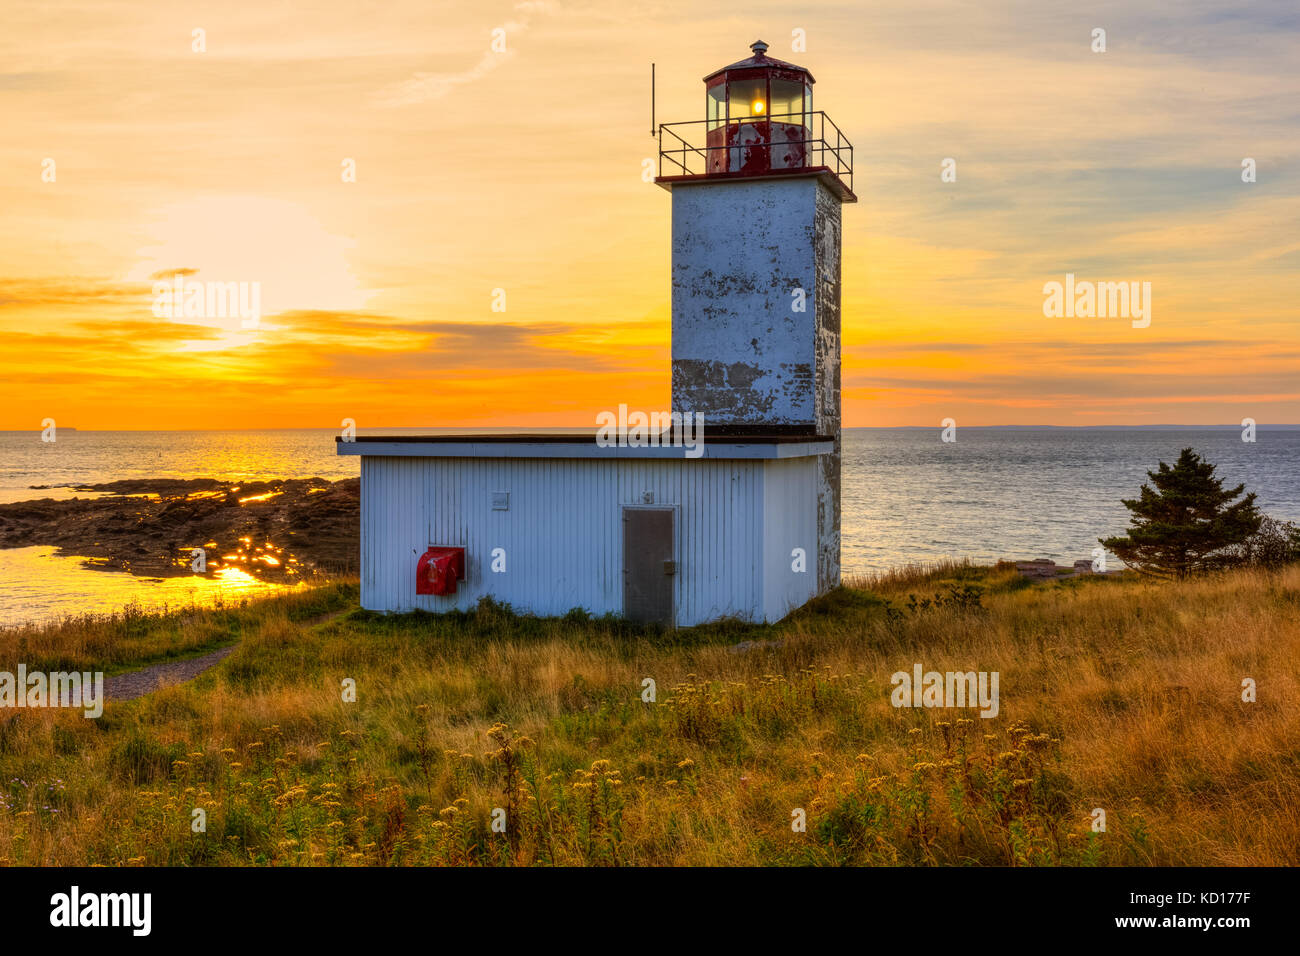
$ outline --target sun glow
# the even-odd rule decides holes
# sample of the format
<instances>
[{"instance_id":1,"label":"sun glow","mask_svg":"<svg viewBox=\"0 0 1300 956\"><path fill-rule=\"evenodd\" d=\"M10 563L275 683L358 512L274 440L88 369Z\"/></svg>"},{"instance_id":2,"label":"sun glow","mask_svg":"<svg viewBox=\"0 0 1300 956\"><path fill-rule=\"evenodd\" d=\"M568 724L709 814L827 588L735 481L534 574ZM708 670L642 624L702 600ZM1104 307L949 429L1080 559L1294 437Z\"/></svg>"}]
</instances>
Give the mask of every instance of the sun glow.
<instances>
[{"instance_id":1,"label":"sun glow","mask_svg":"<svg viewBox=\"0 0 1300 956\"><path fill-rule=\"evenodd\" d=\"M352 240L332 234L305 209L296 203L251 196L215 196L177 203L158 211L147 229L153 243L137 250L140 261L127 277L133 281L171 280L179 271L187 283L259 283L262 314L290 311L332 310L343 311L363 308L369 298L352 272L347 256ZM227 319L187 316L176 321L234 330L240 325ZM243 337L231 336L225 344L239 344Z\"/></svg>"}]
</instances>

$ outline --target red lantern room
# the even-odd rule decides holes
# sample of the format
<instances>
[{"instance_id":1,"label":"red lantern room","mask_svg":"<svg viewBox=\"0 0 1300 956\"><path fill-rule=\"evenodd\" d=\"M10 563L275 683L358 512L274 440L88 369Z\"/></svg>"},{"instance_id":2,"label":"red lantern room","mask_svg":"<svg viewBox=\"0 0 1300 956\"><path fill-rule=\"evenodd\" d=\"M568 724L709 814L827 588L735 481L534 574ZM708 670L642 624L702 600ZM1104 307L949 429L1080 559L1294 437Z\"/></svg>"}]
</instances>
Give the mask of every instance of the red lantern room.
<instances>
[{"instance_id":1,"label":"red lantern room","mask_svg":"<svg viewBox=\"0 0 1300 956\"><path fill-rule=\"evenodd\" d=\"M823 112L813 110L813 76L808 69L767 55L768 45L760 40L751 45L752 56L706 75L706 119L659 126L660 166L657 182L670 189L673 182L707 177L753 178L782 173L823 173L823 178L845 202L857 201L852 191L852 146Z\"/></svg>"},{"instance_id":2,"label":"red lantern room","mask_svg":"<svg viewBox=\"0 0 1300 956\"><path fill-rule=\"evenodd\" d=\"M706 89L708 168L709 173L727 172L758 175L781 169L803 168L807 165L808 147L812 134L813 77L807 69L766 55L768 45L760 40L751 45L753 56L716 71L705 78Z\"/></svg>"}]
</instances>

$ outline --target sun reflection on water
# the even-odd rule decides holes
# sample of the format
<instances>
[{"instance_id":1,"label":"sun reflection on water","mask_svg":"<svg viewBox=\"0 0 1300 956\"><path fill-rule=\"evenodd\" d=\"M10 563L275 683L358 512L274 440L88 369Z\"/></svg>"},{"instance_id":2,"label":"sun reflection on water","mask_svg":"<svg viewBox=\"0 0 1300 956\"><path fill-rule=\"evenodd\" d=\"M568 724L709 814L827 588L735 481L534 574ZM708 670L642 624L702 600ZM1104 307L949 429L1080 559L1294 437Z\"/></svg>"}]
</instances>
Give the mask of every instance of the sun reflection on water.
<instances>
[{"instance_id":1,"label":"sun reflection on water","mask_svg":"<svg viewBox=\"0 0 1300 956\"><path fill-rule=\"evenodd\" d=\"M237 566L222 567L206 575L197 574L162 578L144 577L124 572L103 570L87 571L81 558L59 555L51 546L0 550L0 579L6 580L5 601L0 607L0 627L88 613L109 613L131 603L150 609L195 605L211 606L219 601L229 604L246 598L259 597L305 586L302 582L292 585L267 583Z\"/></svg>"}]
</instances>

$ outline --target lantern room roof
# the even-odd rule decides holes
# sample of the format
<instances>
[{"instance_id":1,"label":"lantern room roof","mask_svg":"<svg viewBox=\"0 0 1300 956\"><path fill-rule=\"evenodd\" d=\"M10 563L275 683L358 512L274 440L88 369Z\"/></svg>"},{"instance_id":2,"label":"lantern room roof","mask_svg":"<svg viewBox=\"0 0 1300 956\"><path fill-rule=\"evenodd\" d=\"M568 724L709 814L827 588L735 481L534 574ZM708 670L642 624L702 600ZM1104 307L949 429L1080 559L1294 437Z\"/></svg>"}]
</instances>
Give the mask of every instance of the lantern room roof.
<instances>
[{"instance_id":1,"label":"lantern room roof","mask_svg":"<svg viewBox=\"0 0 1300 956\"><path fill-rule=\"evenodd\" d=\"M765 42L758 40L750 46L753 53L749 58L736 62L715 71L703 78L706 83L729 71L745 69L775 69L802 73L806 75L806 80L810 84L815 82L811 72L806 68L766 55L768 46Z\"/></svg>"}]
</instances>

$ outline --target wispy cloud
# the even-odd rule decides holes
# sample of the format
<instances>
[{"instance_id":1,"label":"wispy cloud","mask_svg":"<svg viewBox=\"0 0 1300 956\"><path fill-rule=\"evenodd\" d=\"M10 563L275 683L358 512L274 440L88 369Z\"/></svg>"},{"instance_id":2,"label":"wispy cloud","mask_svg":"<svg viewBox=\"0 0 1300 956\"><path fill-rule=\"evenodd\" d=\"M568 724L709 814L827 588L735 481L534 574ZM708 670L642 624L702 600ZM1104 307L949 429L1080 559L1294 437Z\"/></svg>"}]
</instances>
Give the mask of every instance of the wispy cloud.
<instances>
[{"instance_id":1,"label":"wispy cloud","mask_svg":"<svg viewBox=\"0 0 1300 956\"><path fill-rule=\"evenodd\" d=\"M380 105L390 107L410 106L442 98L456 88L481 79L513 57L516 52L512 44L515 39L526 31L535 16L553 12L556 6L548 0L523 0L512 7L517 17L492 29L490 43L498 45L499 49L493 49L491 45L469 69L456 72L418 72L410 78L386 88L376 96Z\"/></svg>"}]
</instances>

